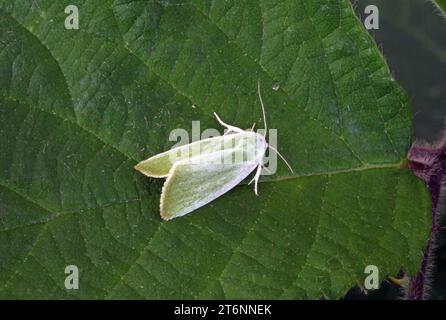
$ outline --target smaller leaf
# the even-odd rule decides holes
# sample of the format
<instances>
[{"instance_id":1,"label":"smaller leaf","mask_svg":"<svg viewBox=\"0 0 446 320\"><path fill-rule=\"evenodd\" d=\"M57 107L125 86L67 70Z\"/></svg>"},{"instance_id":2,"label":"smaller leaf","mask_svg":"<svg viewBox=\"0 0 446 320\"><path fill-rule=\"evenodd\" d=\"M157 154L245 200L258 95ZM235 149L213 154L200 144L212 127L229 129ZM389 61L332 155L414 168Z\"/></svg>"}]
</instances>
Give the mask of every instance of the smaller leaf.
<instances>
[{"instance_id":1,"label":"smaller leaf","mask_svg":"<svg viewBox=\"0 0 446 320\"><path fill-rule=\"evenodd\" d=\"M444 18L445 16L446 18L446 0L433 0L432 2L439 8Z\"/></svg>"}]
</instances>

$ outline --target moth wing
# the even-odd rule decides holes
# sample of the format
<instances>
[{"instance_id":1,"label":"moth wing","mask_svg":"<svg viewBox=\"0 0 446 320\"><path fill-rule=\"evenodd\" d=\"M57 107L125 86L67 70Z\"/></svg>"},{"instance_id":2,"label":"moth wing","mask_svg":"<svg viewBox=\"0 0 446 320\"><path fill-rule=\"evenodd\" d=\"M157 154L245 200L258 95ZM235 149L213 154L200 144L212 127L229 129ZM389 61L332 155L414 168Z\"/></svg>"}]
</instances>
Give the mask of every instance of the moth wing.
<instances>
[{"instance_id":1,"label":"moth wing","mask_svg":"<svg viewBox=\"0 0 446 320\"><path fill-rule=\"evenodd\" d=\"M176 162L194 157L195 154L206 155L217 151L221 151L229 136L224 137L215 137L202 140L174 148L165 152L158 154L138 163L134 168L147 176L158 178L167 177L172 167ZM232 139L235 135L231 135Z\"/></svg>"},{"instance_id":2,"label":"moth wing","mask_svg":"<svg viewBox=\"0 0 446 320\"><path fill-rule=\"evenodd\" d=\"M259 164L258 160L249 162L228 164L224 163L213 163L216 157L221 157L225 151L219 154L214 153L211 157L207 157L205 161L198 162L193 159L178 162L174 164L168 177L163 187L160 206L162 219L168 220L185 215L221 196L233 188L249 175Z\"/></svg>"},{"instance_id":3,"label":"moth wing","mask_svg":"<svg viewBox=\"0 0 446 320\"><path fill-rule=\"evenodd\" d=\"M176 162L192 158L198 156L204 156L227 149L228 146L234 146L249 143L253 144L254 143L253 139L255 134L247 132L233 134L205 139L171 149L165 152L156 155L146 160L142 161L135 166L135 169L148 177L161 178L167 177L172 167Z\"/></svg>"}]
</instances>

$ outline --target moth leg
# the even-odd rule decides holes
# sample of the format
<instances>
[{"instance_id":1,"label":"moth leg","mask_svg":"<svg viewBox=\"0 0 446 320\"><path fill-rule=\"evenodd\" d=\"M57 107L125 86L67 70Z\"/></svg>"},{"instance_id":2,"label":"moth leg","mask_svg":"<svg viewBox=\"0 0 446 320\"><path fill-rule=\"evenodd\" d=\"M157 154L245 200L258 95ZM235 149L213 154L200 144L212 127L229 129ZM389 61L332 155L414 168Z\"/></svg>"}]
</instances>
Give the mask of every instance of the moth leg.
<instances>
[{"instance_id":1,"label":"moth leg","mask_svg":"<svg viewBox=\"0 0 446 320\"><path fill-rule=\"evenodd\" d=\"M272 174L272 172L269 168L268 170L268 167L262 166L262 170L263 169L269 173L270 174Z\"/></svg>"},{"instance_id":2,"label":"moth leg","mask_svg":"<svg viewBox=\"0 0 446 320\"><path fill-rule=\"evenodd\" d=\"M222 121L218 115L214 112L214 115L219 123L228 130L227 132L234 132L241 133L245 131L237 127L229 125Z\"/></svg>"},{"instance_id":3,"label":"moth leg","mask_svg":"<svg viewBox=\"0 0 446 320\"><path fill-rule=\"evenodd\" d=\"M261 171L262 169L262 165L259 164L257 168L255 176L253 178L248 184L249 186L253 181L254 183L254 191L257 197L258 195L258 183L260 176Z\"/></svg>"}]
</instances>

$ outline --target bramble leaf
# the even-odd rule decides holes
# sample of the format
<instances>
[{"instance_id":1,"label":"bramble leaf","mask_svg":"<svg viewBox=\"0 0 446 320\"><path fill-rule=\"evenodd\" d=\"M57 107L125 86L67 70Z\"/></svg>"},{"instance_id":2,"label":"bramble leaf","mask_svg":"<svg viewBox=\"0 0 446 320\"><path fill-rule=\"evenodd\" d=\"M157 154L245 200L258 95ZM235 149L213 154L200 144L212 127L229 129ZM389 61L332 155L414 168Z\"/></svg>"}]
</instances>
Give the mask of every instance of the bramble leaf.
<instances>
[{"instance_id":1,"label":"bramble leaf","mask_svg":"<svg viewBox=\"0 0 446 320\"><path fill-rule=\"evenodd\" d=\"M323 294L336 299L357 281L364 282L366 265L377 265L381 276L396 274L402 265L411 275L417 271L428 234L430 203L425 185L408 170L405 159L411 142L411 116L406 96L394 81L376 45L355 16L349 1L314 0L246 1L159 0L78 1L79 31L64 28L66 1L0 1L0 84L0 298L316 298ZM191 121L200 120L201 129L220 128L211 115L214 110L229 123L245 129L262 119L255 86L260 79L270 127L278 129L278 147L296 171L291 175L281 162L275 175L262 179L259 198L254 195L251 186L242 185L192 214L166 223L159 218L159 198L163 180L144 177L132 168L136 163L173 146L168 133L177 128L191 129ZM67 290L64 285L66 265L79 267L79 290Z\"/></svg>"}]
</instances>

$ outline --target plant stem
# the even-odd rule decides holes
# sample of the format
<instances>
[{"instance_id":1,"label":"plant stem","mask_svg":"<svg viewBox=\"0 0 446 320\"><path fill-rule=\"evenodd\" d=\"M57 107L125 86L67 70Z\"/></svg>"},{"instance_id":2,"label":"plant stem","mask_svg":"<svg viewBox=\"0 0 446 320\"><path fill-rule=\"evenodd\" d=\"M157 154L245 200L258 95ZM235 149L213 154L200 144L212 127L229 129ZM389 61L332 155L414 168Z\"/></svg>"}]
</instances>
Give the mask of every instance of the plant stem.
<instances>
[{"instance_id":1,"label":"plant stem","mask_svg":"<svg viewBox=\"0 0 446 320\"><path fill-rule=\"evenodd\" d=\"M415 276L411 278L406 298L410 300L420 300L428 298L428 291L432 268L433 258L433 249L437 234L441 228L439 225L440 209L440 201L445 190L446 174L446 138L438 144L433 146L420 145L414 144L411 149L409 155L409 162L414 174L424 180L428 187L430 193L432 204L432 226L428 241L423 257L419 272Z\"/></svg>"}]
</instances>

